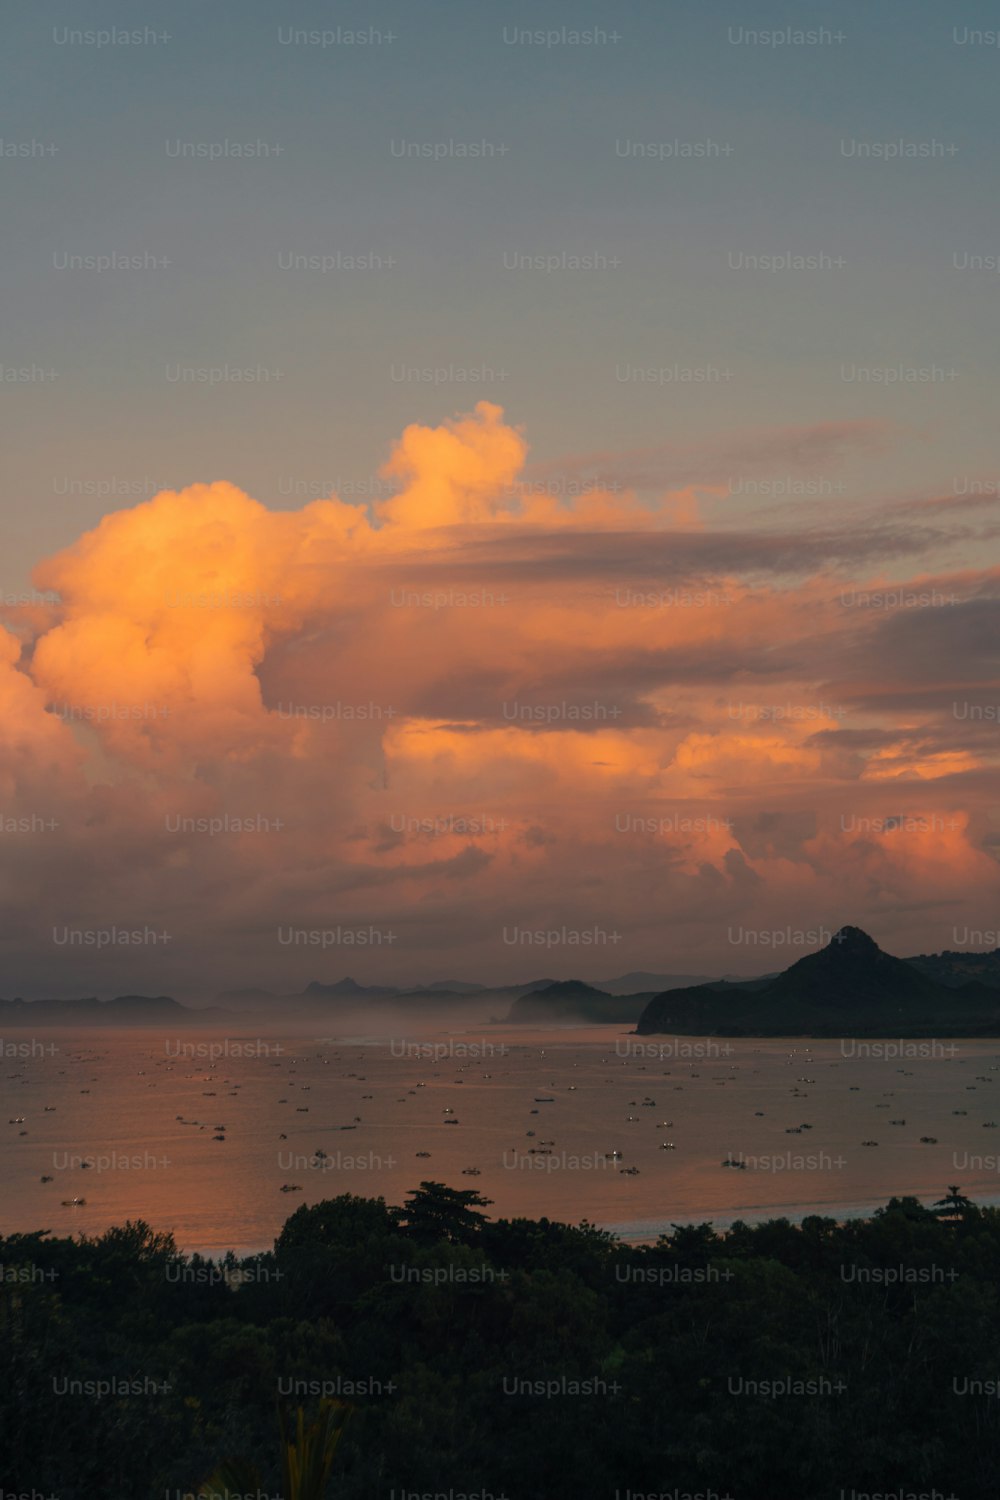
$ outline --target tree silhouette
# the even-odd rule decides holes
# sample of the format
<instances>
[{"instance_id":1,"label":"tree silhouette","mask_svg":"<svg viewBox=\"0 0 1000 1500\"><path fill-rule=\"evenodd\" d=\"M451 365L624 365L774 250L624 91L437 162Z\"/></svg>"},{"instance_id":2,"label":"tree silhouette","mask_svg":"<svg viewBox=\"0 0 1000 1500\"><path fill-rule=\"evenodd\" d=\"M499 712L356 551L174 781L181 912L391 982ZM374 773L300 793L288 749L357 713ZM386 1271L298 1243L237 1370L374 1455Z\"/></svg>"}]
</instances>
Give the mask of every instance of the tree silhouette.
<instances>
[{"instance_id":1,"label":"tree silhouette","mask_svg":"<svg viewBox=\"0 0 1000 1500\"><path fill-rule=\"evenodd\" d=\"M955 1224L963 1223L978 1211L974 1202L962 1194L959 1185L948 1185L946 1196L941 1200L937 1200L933 1206L933 1210L940 1221Z\"/></svg>"},{"instance_id":2,"label":"tree silhouette","mask_svg":"<svg viewBox=\"0 0 1000 1500\"><path fill-rule=\"evenodd\" d=\"M403 1212L403 1222L406 1232L414 1238L431 1242L446 1240L465 1244L476 1238L488 1219L485 1215L475 1212L475 1208L488 1206L493 1202L483 1197L475 1190L458 1190L433 1181L422 1181L418 1188L409 1194Z\"/></svg>"}]
</instances>

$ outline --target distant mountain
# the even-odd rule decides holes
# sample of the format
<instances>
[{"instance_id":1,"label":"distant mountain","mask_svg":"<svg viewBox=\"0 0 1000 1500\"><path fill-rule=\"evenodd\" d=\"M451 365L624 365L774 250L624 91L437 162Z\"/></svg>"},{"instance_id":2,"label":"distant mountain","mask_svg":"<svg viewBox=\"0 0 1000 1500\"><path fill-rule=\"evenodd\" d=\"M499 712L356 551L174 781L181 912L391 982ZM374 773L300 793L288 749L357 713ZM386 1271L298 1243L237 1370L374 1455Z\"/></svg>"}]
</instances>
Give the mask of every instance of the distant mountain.
<instances>
[{"instance_id":1,"label":"distant mountain","mask_svg":"<svg viewBox=\"0 0 1000 1500\"><path fill-rule=\"evenodd\" d=\"M915 1036L1000 1035L1000 949L982 953L949 951L902 960L884 952L861 928L842 928L825 948L802 958L783 971L749 978L706 980L700 977L635 970L592 986L580 980L543 979L491 987L460 980L438 980L424 986L363 985L349 976L328 984L314 979L297 993L280 993L253 986L220 992L213 1007L187 1006L167 996L124 995L103 1002L95 997L66 1000L0 1000L0 1025L195 1025L263 1019L318 1023L354 1021L368 1014L381 1022L398 1020L484 1022L501 1018L511 1024L635 1024L639 1034L792 1035L902 1035Z\"/></svg>"},{"instance_id":2,"label":"distant mountain","mask_svg":"<svg viewBox=\"0 0 1000 1500\"><path fill-rule=\"evenodd\" d=\"M636 1028L639 1035L669 1032L726 1035L906 1035L911 1036L1000 1035L1000 992L978 982L948 987L909 962L887 954L862 930L850 926L840 929L826 947L797 961L772 979L737 983L720 982L655 995L643 1011Z\"/></svg>"},{"instance_id":3,"label":"distant mountain","mask_svg":"<svg viewBox=\"0 0 1000 1500\"><path fill-rule=\"evenodd\" d=\"M514 1002L506 1018L508 1023L539 1024L565 1022L582 1023L631 1022L639 1019L649 995L616 996L576 980L552 982L541 988L519 996Z\"/></svg>"},{"instance_id":4,"label":"distant mountain","mask_svg":"<svg viewBox=\"0 0 1000 1500\"><path fill-rule=\"evenodd\" d=\"M303 990L289 993L253 988L225 990L216 997L219 1003L244 1009L255 1014L293 1014L305 1018L320 1018L367 1011L376 1013L389 1009L400 1010L410 1006L416 1011L452 1011L463 1006L475 1015L477 1001L509 1002L521 995L553 983L551 977L493 988L464 981L437 981L430 985L405 988L383 985L365 986L348 977L328 984L313 979Z\"/></svg>"},{"instance_id":5,"label":"distant mountain","mask_svg":"<svg viewBox=\"0 0 1000 1500\"><path fill-rule=\"evenodd\" d=\"M657 993L678 988L695 986L711 982L710 976L661 974L642 971L634 971L627 974L599 982L599 988L611 995L630 995L642 992L649 993Z\"/></svg>"},{"instance_id":6,"label":"distant mountain","mask_svg":"<svg viewBox=\"0 0 1000 1500\"><path fill-rule=\"evenodd\" d=\"M972 981L978 981L989 987L1000 988L1000 947L989 952L945 951L939 954L921 955L907 959L908 963L930 978L949 987L957 987Z\"/></svg>"},{"instance_id":7,"label":"distant mountain","mask_svg":"<svg viewBox=\"0 0 1000 1500\"><path fill-rule=\"evenodd\" d=\"M556 981L550 976L492 987L464 980L438 980L422 986L363 985L349 977L330 983L313 980L302 990L294 992L270 991L255 986L221 991L216 997L217 1003L254 1012L294 1011L309 1015L329 1013L329 1002L335 1002L344 1011L346 1002L356 1002L357 1010L393 1004L448 1007L464 999L472 1003L473 1011L477 1000L509 1004L524 995L535 993L556 983L578 983L583 981ZM650 996L670 990L715 982L704 976L633 971L601 982L592 988L611 997L640 997L644 1003ZM317 1005L326 1004L326 1012L317 1011ZM762 983L770 975L747 983Z\"/></svg>"},{"instance_id":8,"label":"distant mountain","mask_svg":"<svg viewBox=\"0 0 1000 1500\"><path fill-rule=\"evenodd\" d=\"M267 990L255 987L222 991L215 997L219 1003L241 1007L256 1013L276 1014L294 1008L310 1013L328 1012L332 1001L341 1009L347 1009L353 1004L357 1009L379 1001L393 999L402 992L395 987L378 985L363 986L349 976L331 984L312 979L302 990L292 993Z\"/></svg>"},{"instance_id":9,"label":"distant mountain","mask_svg":"<svg viewBox=\"0 0 1000 1500\"><path fill-rule=\"evenodd\" d=\"M175 1026L210 1023L230 1019L230 1013L217 1008L199 1009L188 1007L167 996L125 995L104 1002L95 997L64 1000L49 999L37 1001L0 1000L0 1025L11 1027L31 1025L120 1025L171 1024Z\"/></svg>"},{"instance_id":10,"label":"distant mountain","mask_svg":"<svg viewBox=\"0 0 1000 1500\"><path fill-rule=\"evenodd\" d=\"M477 1001L509 1004L521 996L537 992L557 982L550 976L502 985L490 986L465 980L439 980L420 986L364 985L349 977L330 983L312 980L301 990L290 992L251 987L223 990L216 997L217 1003L258 1013L276 1011L301 1013L307 1015L330 1014L331 1001L340 1012L350 1007L359 1010L386 1006L450 1009L467 999L475 1016ZM593 988L612 997L639 995L644 999L664 990L708 981L700 976L634 972L608 980Z\"/></svg>"},{"instance_id":11,"label":"distant mountain","mask_svg":"<svg viewBox=\"0 0 1000 1500\"><path fill-rule=\"evenodd\" d=\"M318 981L311 981L302 993L306 996L358 998L399 994L398 988L390 986L362 986L352 978L346 977L332 984L324 984Z\"/></svg>"}]
</instances>

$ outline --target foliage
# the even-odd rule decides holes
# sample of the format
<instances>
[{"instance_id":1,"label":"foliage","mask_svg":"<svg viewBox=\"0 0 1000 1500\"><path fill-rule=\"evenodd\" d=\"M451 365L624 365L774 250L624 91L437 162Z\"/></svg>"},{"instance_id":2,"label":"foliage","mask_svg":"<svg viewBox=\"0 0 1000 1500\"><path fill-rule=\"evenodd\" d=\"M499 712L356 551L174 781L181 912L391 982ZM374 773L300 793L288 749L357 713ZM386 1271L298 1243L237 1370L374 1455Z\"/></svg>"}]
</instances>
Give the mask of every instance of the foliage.
<instances>
[{"instance_id":1,"label":"foliage","mask_svg":"<svg viewBox=\"0 0 1000 1500\"><path fill-rule=\"evenodd\" d=\"M955 1188L930 1209L911 1197L894 1197L868 1220L738 1223L722 1234L711 1225L676 1226L654 1244L631 1247L591 1225L488 1217L480 1194L425 1181L400 1208L348 1194L293 1213L270 1254L212 1262L186 1255L144 1223L129 1223L95 1238L62 1239L41 1231L0 1240L0 1471L8 1490L79 1500L134 1500L134 1495L197 1494L199 1477L211 1473L218 1493L329 1496L349 1500L404 1492L508 1495L533 1500L666 1492L812 1500L838 1493L900 1491L992 1497L1000 1465L1000 1417L995 1352L1000 1336L1000 1210L973 1205ZM801 1393L777 1397L761 1383L784 1379ZM225 1454L240 1455L243 1468L219 1469ZM289 1413L281 1440L275 1409Z\"/></svg>"},{"instance_id":2,"label":"foliage","mask_svg":"<svg viewBox=\"0 0 1000 1500\"><path fill-rule=\"evenodd\" d=\"M309 1422L302 1407L297 1407L294 1425L290 1430L286 1415L281 1413L281 1456L284 1500L325 1500L336 1450L352 1408L344 1402L325 1400L320 1403L318 1417ZM263 1482L260 1470L243 1459L227 1459L199 1487L199 1500L230 1500L250 1494L261 1494Z\"/></svg>"}]
</instances>

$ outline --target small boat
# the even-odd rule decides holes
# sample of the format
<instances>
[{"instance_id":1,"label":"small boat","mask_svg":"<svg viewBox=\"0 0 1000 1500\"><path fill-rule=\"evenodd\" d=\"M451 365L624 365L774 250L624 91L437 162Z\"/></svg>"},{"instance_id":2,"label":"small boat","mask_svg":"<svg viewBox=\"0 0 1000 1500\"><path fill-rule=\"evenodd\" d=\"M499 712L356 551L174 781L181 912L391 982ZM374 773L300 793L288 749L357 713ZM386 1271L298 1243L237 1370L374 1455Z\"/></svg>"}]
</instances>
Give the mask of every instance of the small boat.
<instances>
[{"instance_id":1,"label":"small boat","mask_svg":"<svg viewBox=\"0 0 1000 1500\"><path fill-rule=\"evenodd\" d=\"M226 1137L222 1134L215 1134L212 1138L217 1141L225 1141Z\"/></svg>"},{"instance_id":2,"label":"small boat","mask_svg":"<svg viewBox=\"0 0 1000 1500\"><path fill-rule=\"evenodd\" d=\"M432 1153L425 1151L420 1151L416 1153L416 1157L421 1158L429 1158Z\"/></svg>"},{"instance_id":3,"label":"small boat","mask_svg":"<svg viewBox=\"0 0 1000 1500\"><path fill-rule=\"evenodd\" d=\"M477 1177L481 1174L480 1169L474 1167L462 1169L462 1175Z\"/></svg>"},{"instance_id":4,"label":"small boat","mask_svg":"<svg viewBox=\"0 0 1000 1500\"><path fill-rule=\"evenodd\" d=\"M934 1144L938 1143L937 1138L928 1136L924 1136L920 1137L920 1143Z\"/></svg>"},{"instance_id":5,"label":"small boat","mask_svg":"<svg viewBox=\"0 0 1000 1500\"><path fill-rule=\"evenodd\" d=\"M298 1191L302 1191L301 1185L295 1184L288 1184L286 1183L279 1189L281 1192L286 1193Z\"/></svg>"},{"instance_id":6,"label":"small boat","mask_svg":"<svg viewBox=\"0 0 1000 1500\"><path fill-rule=\"evenodd\" d=\"M983 1123L983 1128L997 1128L997 1122L993 1121L988 1121Z\"/></svg>"},{"instance_id":7,"label":"small boat","mask_svg":"<svg viewBox=\"0 0 1000 1500\"><path fill-rule=\"evenodd\" d=\"M455 1118L448 1118L442 1122L446 1125L458 1125L459 1121Z\"/></svg>"},{"instance_id":8,"label":"small boat","mask_svg":"<svg viewBox=\"0 0 1000 1500\"><path fill-rule=\"evenodd\" d=\"M40 1179L41 1183L51 1182L54 1178L50 1175L42 1175Z\"/></svg>"},{"instance_id":9,"label":"small boat","mask_svg":"<svg viewBox=\"0 0 1000 1500\"><path fill-rule=\"evenodd\" d=\"M62 1206L84 1206L87 1201L83 1198L76 1197L68 1200L62 1200Z\"/></svg>"},{"instance_id":10,"label":"small boat","mask_svg":"<svg viewBox=\"0 0 1000 1500\"><path fill-rule=\"evenodd\" d=\"M544 1102L554 1102L554 1096L535 1096L535 1103Z\"/></svg>"},{"instance_id":11,"label":"small boat","mask_svg":"<svg viewBox=\"0 0 1000 1500\"><path fill-rule=\"evenodd\" d=\"M675 1143L671 1142L662 1142L660 1148L660 1149L665 1150L672 1150L676 1149Z\"/></svg>"},{"instance_id":12,"label":"small boat","mask_svg":"<svg viewBox=\"0 0 1000 1500\"><path fill-rule=\"evenodd\" d=\"M746 1170L746 1162L729 1156L722 1162L722 1166L724 1167L742 1170Z\"/></svg>"},{"instance_id":13,"label":"small boat","mask_svg":"<svg viewBox=\"0 0 1000 1500\"><path fill-rule=\"evenodd\" d=\"M878 1147L878 1142L874 1140L866 1140L861 1143L863 1147Z\"/></svg>"}]
</instances>

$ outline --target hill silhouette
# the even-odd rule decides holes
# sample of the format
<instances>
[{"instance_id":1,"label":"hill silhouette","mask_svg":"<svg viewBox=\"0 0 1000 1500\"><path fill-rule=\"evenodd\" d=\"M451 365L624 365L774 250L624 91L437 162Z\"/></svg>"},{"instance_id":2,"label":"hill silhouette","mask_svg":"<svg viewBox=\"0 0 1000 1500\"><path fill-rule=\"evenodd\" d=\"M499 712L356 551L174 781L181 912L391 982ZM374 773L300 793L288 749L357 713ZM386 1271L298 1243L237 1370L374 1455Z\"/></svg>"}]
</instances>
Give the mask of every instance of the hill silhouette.
<instances>
[{"instance_id":1,"label":"hill silhouette","mask_svg":"<svg viewBox=\"0 0 1000 1500\"><path fill-rule=\"evenodd\" d=\"M648 995L614 995L577 980L568 980L549 983L517 998L512 1005L506 1019L510 1023L556 1023L563 1021L578 1023L631 1022L639 1019Z\"/></svg>"},{"instance_id":2,"label":"hill silhouette","mask_svg":"<svg viewBox=\"0 0 1000 1500\"><path fill-rule=\"evenodd\" d=\"M131 1026L169 1023L173 1025L215 1023L227 1019L228 1013L216 1007L194 1010L167 996L123 995L104 1001L96 997L26 1001L22 999L0 1000L0 1025L15 1027L30 1025L104 1025Z\"/></svg>"},{"instance_id":3,"label":"hill silhouette","mask_svg":"<svg viewBox=\"0 0 1000 1500\"><path fill-rule=\"evenodd\" d=\"M823 949L805 956L768 981L722 982L669 991L653 997L641 1013L636 1030L641 1034L678 1032L726 1035L858 1035L943 1036L1000 1034L1000 991L977 981L947 987L910 962L885 953L868 934L854 926L841 927Z\"/></svg>"},{"instance_id":4,"label":"hill silhouette","mask_svg":"<svg viewBox=\"0 0 1000 1500\"><path fill-rule=\"evenodd\" d=\"M907 962L931 979L949 987L958 987L976 980L989 987L1000 988L1000 947L991 951L945 950L938 954L922 954L909 958Z\"/></svg>"}]
</instances>

